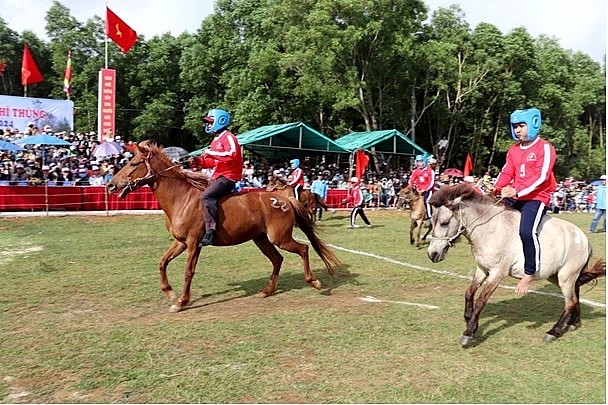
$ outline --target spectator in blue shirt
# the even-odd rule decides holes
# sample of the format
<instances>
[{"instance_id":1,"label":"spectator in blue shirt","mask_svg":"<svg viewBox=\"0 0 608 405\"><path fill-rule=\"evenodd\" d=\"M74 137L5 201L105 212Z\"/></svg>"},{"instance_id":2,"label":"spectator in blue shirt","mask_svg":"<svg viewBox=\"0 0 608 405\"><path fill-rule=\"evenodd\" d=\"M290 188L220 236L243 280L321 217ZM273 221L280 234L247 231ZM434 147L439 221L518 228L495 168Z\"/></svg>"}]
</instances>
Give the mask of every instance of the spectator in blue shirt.
<instances>
[{"instance_id":1,"label":"spectator in blue shirt","mask_svg":"<svg viewBox=\"0 0 608 405\"><path fill-rule=\"evenodd\" d=\"M600 178L602 182L602 184L596 188L596 203L595 212L594 216L590 225L590 233L594 233L598 224L600 219L604 216L603 227L603 233L606 233L606 175L602 175Z\"/></svg>"},{"instance_id":2,"label":"spectator in blue shirt","mask_svg":"<svg viewBox=\"0 0 608 405\"><path fill-rule=\"evenodd\" d=\"M327 193L328 187L327 182L324 178L324 174L320 171L317 175L317 179L312 183L311 188L311 192L316 195L324 201L327 197ZM317 221L322 221L322 213L323 209L321 205L320 205L315 198L314 210L314 214Z\"/></svg>"}]
</instances>

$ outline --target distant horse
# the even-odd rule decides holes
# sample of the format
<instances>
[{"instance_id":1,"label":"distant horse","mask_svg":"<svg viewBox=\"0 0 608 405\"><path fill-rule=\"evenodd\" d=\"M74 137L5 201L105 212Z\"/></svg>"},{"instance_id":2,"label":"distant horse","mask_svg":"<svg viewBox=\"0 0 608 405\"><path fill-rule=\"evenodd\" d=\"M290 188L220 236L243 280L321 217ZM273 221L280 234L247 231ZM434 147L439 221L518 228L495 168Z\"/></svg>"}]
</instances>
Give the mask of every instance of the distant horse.
<instances>
[{"instance_id":1,"label":"distant horse","mask_svg":"<svg viewBox=\"0 0 608 405\"><path fill-rule=\"evenodd\" d=\"M110 194L117 193L120 199L142 186L149 185L166 215L165 225L175 240L161 259L159 264L161 289L173 303L170 310L175 313L181 310L190 302L190 286L201 250L198 244L204 232L203 206L199 196L209 183L207 176L197 172L185 171L170 161L158 146L143 142L135 146L135 154L128 164L121 169L106 186ZM308 245L296 242L292 236L294 223L301 229L332 275L335 267L340 265L340 261L329 248L316 234L313 222L302 205L294 199L267 192L234 193L224 197L219 201L215 246L229 246L252 240L273 265L273 271L268 283L257 295L265 298L275 292L283 258L274 246L301 255L306 283L317 289L321 289L321 283L310 271ZM168 281L166 272L168 264L188 248L184 286L181 296L176 300L176 295Z\"/></svg>"},{"instance_id":2,"label":"distant horse","mask_svg":"<svg viewBox=\"0 0 608 405\"><path fill-rule=\"evenodd\" d=\"M320 196L310 191L310 189L300 189L299 200L309 212L312 218L314 219L314 215L315 203L327 211L329 207ZM266 191L270 192L275 191L280 194L287 197L294 197L293 187L288 184L285 180L275 177L270 180L267 186Z\"/></svg>"},{"instance_id":3,"label":"distant horse","mask_svg":"<svg viewBox=\"0 0 608 405\"><path fill-rule=\"evenodd\" d=\"M470 285L466 291L464 316L467 327L460 341L461 346L467 346L471 343L478 328L480 314L490 297L505 276L522 279L524 259L522 243L519 236L520 213L507 205L476 191L468 183L455 186L442 186L428 201L436 208L432 216L433 228L432 239L428 248L428 256L433 263L444 259L449 248L458 236L462 234L469 240L472 252L477 264L476 272ZM535 279L548 281L560 288L565 300L564 309L556 324L546 334L544 340L550 343L568 330L574 330L580 324L581 312L579 297L580 286L606 275L605 260L601 259L590 268L591 247L583 231L571 223L554 217L544 216L539 229L539 241L541 246L540 269L535 275ZM474 300L476 291L484 282L486 283L478 299ZM569 316L567 327L563 327Z\"/></svg>"},{"instance_id":4,"label":"distant horse","mask_svg":"<svg viewBox=\"0 0 608 405\"><path fill-rule=\"evenodd\" d=\"M411 220L410 227L410 244L415 244L415 249L420 249L420 236L427 214L426 207L423 196L419 194L416 190L412 189L405 185L399 192L399 198L401 199L410 206L410 216ZM425 240L431 231L432 227L429 227L422 239ZM416 236L414 237L414 232Z\"/></svg>"}]
</instances>

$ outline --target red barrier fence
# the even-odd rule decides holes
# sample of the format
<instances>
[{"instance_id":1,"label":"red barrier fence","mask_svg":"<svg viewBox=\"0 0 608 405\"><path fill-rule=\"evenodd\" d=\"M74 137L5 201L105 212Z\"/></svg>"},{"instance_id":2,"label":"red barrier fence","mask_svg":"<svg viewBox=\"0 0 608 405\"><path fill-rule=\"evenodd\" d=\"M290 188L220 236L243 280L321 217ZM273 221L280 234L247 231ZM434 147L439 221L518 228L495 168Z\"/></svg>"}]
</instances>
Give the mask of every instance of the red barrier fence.
<instances>
[{"instance_id":1,"label":"red barrier fence","mask_svg":"<svg viewBox=\"0 0 608 405\"><path fill-rule=\"evenodd\" d=\"M42 210L93 211L116 210L157 210L161 208L149 187L145 186L129 194L126 198L120 199L115 195L108 195L104 187L89 186L85 187L79 186L0 186L0 211L38 211ZM347 190L329 189L326 202L330 207L337 208L342 200L346 198ZM263 189L243 189L242 192L259 191Z\"/></svg>"}]
</instances>

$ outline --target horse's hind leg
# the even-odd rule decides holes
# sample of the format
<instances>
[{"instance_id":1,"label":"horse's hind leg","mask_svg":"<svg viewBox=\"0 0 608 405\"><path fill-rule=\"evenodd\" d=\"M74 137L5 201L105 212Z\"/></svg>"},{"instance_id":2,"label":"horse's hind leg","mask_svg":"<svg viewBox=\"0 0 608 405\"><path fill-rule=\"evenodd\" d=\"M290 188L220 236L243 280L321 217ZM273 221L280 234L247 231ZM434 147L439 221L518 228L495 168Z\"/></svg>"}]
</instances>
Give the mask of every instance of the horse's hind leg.
<instances>
[{"instance_id":1,"label":"horse's hind leg","mask_svg":"<svg viewBox=\"0 0 608 405\"><path fill-rule=\"evenodd\" d=\"M569 316L568 329L575 329L580 322L580 317L579 286L577 286L575 281L564 279L565 280L559 279L559 274L558 277L559 283L563 295L565 299L564 309L557 322L547 333L544 338L544 342L552 342L565 333L564 326ZM560 271L564 271L563 267Z\"/></svg>"},{"instance_id":2,"label":"horse's hind leg","mask_svg":"<svg viewBox=\"0 0 608 405\"><path fill-rule=\"evenodd\" d=\"M269 258L273 266L273 272L267 285L262 290L257 293L257 296L263 298L272 295L276 290L280 269L283 259L282 255L277 250L273 244L269 240L266 234L261 234L252 240L264 255Z\"/></svg>"},{"instance_id":3,"label":"horse's hind leg","mask_svg":"<svg viewBox=\"0 0 608 405\"><path fill-rule=\"evenodd\" d=\"M302 257L305 280L308 284L317 289L321 289L322 284L312 273L310 269L309 256L309 249L308 245L296 242L292 237L291 233L285 234L276 241L271 236L270 240L282 249L299 255Z\"/></svg>"},{"instance_id":4,"label":"horse's hind leg","mask_svg":"<svg viewBox=\"0 0 608 405\"><path fill-rule=\"evenodd\" d=\"M172 260L178 256L186 249L187 245L184 243L174 240L173 242L165 254L164 254L159 263L160 281L160 286L162 291L166 294L169 299L173 301L177 298L176 294L173 290L168 280L167 273L167 268L169 264Z\"/></svg>"}]
</instances>

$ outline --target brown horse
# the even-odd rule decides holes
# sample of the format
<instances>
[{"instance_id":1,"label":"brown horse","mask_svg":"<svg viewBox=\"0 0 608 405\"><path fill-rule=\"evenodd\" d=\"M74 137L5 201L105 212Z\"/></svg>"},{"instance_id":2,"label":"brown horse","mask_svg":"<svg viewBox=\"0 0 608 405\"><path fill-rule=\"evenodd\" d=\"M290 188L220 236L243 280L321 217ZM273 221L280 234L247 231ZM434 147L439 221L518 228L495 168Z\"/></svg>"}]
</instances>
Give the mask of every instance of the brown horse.
<instances>
[{"instance_id":1,"label":"brown horse","mask_svg":"<svg viewBox=\"0 0 608 405\"><path fill-rule=\"evenodd\" d=\"M314 219L314 213L315 203L327 211L329 207L321 197L307 189L302 189L300 192L299 200L309 212L312 218ZM270 192L275 191L280 194L287 197L293 197L294 195L293 187L289 185L285 180L275 177L269 181L266 191Z\"/></svg>"},{"instance_id":2,"label":"brown horse","mask_svg":"<svg viewBox=\"0 0 608 405\"><path fill-rule=\"evenodd\" d=\"M426 217L426 209L424 199L417 191L406 186L399 191L399 197L410 206L410 215L411 219L410 230L410 244L415 244L416 249L420 249L420 236ZM431 231L431 227L429 227L423 238L424 241ZM417 234L414 240L414 232Z\"/></svg>"},{"instance_id":3,"label":"brown horse","mask_svg":"<svg viewBox=\"0 0 608 405\"><path fill-rule=\"evenodd\" d=\"M108 193L117 193L121 199L141 186L149 185L166 215L165 225L175 240L161 259L159 264L161 289L173 303L170 310L175 313L181 310L190 302L190 286L201 250L198 245L204 231L203 208L200 198L201 190L205 189L209 182L208 178L201 173L185 171L170 161L158 146L142 141L135 149L135 154L128 164L121 169L107 185ZM268 284L256 295L263 298L271 295L275 292L283 257L274 246L301 255L306 283L317 289L321 289L321 283L310 271L308 245L296 242L292 236L294 223L301 229L332 275L335 267L341 264L339 260L329 248L316 234L314 224L303 206L293 198L288 198L266 192L246 193L235 193L224 197L219 201L215 246L229 246L252 240L273 265L273 271ZM168 280L166 272L168 264L188 248L183 292L178 299Z\"/></svg>"}]
</instances>

